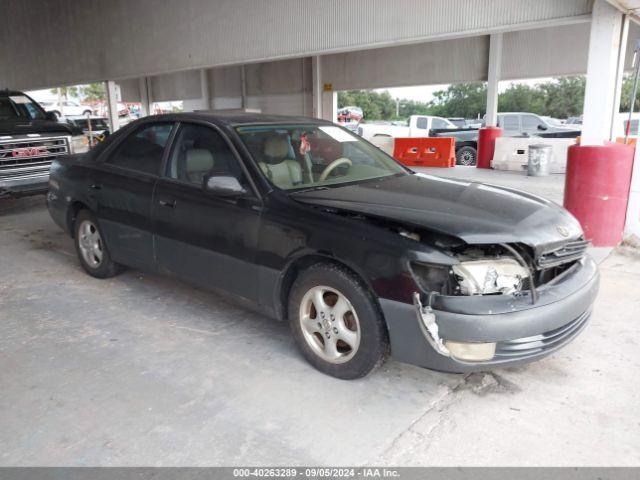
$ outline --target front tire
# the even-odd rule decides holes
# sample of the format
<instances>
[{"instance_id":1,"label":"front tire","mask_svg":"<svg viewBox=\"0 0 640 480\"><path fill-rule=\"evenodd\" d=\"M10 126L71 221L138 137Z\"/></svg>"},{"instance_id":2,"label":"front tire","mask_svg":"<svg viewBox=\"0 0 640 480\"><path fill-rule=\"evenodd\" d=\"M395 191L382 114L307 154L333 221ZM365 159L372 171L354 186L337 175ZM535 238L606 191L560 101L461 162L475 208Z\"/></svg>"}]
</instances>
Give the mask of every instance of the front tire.
<instances>
[{"instance_id":1,"label":"front tire","mask_svg":"<svg viewBox=\"0 0 640 480\"><path fill-rule=\"evenodd\" d=\"M82 210L77 214L74 226L74 237L77 255L83 268L90 276L102 279L112 277L119 273L122 269L119 265L112 261L105 243L104 242L102 233L94 216L87 210Z\"/></svg>"},{"instance_id":2,"label":"front tire","mask_svg":"<svg viewBox=\"0 0 640 480\"><path fill-rule=\"evenodd\" d=\"M372 295L359 279L345 268L331 264L317 264L303 271L296 280L290 292L288 306L288 316L293 335L301 352L308 362L321 372L342 379L354 379L363 377L382 364L388 355L389 345L386 327L381 313Z\"/></svg>"},{"instance_id":3,"label":"front tire","mask_svg":"<svg viewBox=\"0 0 640 480\"><path fill-rule=\"evenodd\" d=\"M477 150L470 146L462 146L456 153L456 161L457 165L470 166L475 166L477 159Z\"/></svg>"}]
</instances>

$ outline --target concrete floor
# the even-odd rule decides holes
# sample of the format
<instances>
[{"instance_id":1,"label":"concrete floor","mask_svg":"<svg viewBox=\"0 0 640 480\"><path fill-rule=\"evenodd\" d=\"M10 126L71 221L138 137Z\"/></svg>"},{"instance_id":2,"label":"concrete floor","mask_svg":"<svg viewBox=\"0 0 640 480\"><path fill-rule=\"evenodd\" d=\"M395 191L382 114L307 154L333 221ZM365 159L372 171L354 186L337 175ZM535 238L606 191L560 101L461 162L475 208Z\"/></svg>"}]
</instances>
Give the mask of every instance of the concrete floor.
<instances>
[{"instance_id":1,"label":"concrete floor","mask_svg":"<svg viewBox=\"0 0 640 480\"><path fill-rule=\"evenodd\" d=\"M438 373L390 361L370 377L357 381L338 381L314 371L297 353L287 327L174 280L130 270L111 280L96 280L84 274L77 262L71 241L50 221L41 197L0 203L0 465L82 466L87 465L337 465L591 465L640 465L640 258L613 253L603 261L601 291L590 326L571 345L552 356L527 366L468 376ZM494 183L541 181L495 172ZM562 182L547 178L555 194ZM468 169L454 169L458 175L475 173Z\"/></svg>"}]
</instances>

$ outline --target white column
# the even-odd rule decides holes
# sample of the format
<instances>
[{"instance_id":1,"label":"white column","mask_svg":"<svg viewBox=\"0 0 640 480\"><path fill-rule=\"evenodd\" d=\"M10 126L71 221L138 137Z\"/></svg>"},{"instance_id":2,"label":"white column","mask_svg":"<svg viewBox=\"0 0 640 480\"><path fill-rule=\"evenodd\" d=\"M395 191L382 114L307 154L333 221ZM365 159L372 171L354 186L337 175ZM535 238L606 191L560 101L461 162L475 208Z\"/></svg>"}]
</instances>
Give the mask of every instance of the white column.
<instances>
[{"instance_id":1,"label":"white column","mask_svg":"<svg viewBox=\"0 0 640 480\"><path fill-rule=\"evenodd\" d=\"M620 110L621 97L626 55L626 49L630 20L628 15L623 15L621 29L616 70L616 80L613 103L613 111L612 122L610 127L609 138L614 139L616 116Z\"/></svg>"},{"instance_id":2,"label":"white column","mask_svg":"<svg viewBox=\"0 0 640 480\"><path fill-rule=\"evenodd\" d=\"M113 133L118 130L119 126L118 112L117 101L117 87L115 81L107 81L106 84L107 101L108 111L108 117L111 133Z\"/></svg>"},{"instance_id":3,"label":"white column","mask_svg":"<svg viewBox=\"0 0 640 480\"><path fill-rule=\"evenodd\" d=\"M636 147L633 169L626 215L625 230L625 236L634 234L640 238L640 148Z\"/></svg>"},{"instance_id":4,"label":"white column","mask_svg":"<svg viewBox=\"0 0 640 480\"><path fill-rule=\"evenodd\" d=\"M322 101L321 110L322 114L320 118L336 123L337 121L337 92L333 91L322 91L321 95Z\"/></svg>"},{"instance_id":5,"label":"white column","mask_svg":"<svg viewBox=\"0 0 640 480\"><path fill-rule=\"evenodd\" d=\"M627 46L620 44L622 34L623 14L605 0L595 0L593 8L590 34L586 84L581 141L581 145L602 145L604 141L610 139L614 117L614 112L618 110L619 106L614 104L616 93L616 87L622 74L622 68L618 73L618 64L621 46L623 50Z\"/></svg>"},{"instance_id":6,"label":"white column","mask_svg":"<svg viewBox=\"0 0 640 480\"><path fill-rule=\"evenodd\" d=\"M141 116L147 116L152 114L151 106L150 91L150 83L148 77L139 77L139 87L141 107Z\"/></svg>"},{"instance_id":7,"label":"white column","mask_svg":"<svg viewBox=\"0 0 640 480\"><path fill-rule=\"evenodd\" d=\"M321 56L314 56L312 59L312 116L315 118L322 118L322 109L323 103L322 94L323 90L321 66Z\"/></svg>"},{"instance_id":8,"label":"white column","mask_svg":"<svg viewBox=\"0 0 640 480\"><path fill-rule=\"evenodd\" d=\"M498 90L501 73L502 54L503 46L503 33L490 34L490 39L488 65L487 92L486 126L497 126L498 100L499 90Z\"/></svg>"}]
</instances>

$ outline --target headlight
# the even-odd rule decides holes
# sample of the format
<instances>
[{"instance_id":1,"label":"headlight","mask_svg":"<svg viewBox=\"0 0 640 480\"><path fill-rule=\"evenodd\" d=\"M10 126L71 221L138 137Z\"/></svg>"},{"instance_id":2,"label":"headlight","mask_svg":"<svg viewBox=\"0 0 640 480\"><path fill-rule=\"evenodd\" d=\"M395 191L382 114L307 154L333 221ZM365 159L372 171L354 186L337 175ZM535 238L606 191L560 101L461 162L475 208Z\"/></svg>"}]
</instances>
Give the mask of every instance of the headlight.
<instances>
[{"instance_id":1,"label":"headlight","mask_svg":"<svg viewBox=\"0 0 640 480\"><path fill-rule=\"evenodd\" d=\"M523 280L529 277L529 271L512 258L502 258L500 259L485 259L468 261L462 262L452 267L454 273L457 277L461 294L466 295L499 294L508 294L519 292L522 288Z\"/></svg>"}]
</instances>

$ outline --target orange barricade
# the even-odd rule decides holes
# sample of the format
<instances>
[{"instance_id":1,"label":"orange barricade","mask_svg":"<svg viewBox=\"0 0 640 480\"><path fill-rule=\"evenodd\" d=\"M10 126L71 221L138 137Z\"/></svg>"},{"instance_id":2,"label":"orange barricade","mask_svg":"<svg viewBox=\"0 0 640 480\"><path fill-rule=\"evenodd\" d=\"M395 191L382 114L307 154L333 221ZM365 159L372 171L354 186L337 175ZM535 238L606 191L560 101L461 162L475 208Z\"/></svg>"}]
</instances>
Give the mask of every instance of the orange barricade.
<instances>
[{"instance_id":1,"label":"orange barricade","mask_svg":"<svg viewBox=\"0 0 640 480\"><path fill-rule=\"evenodd\" d=\"M436 167L448 168L455 166L455 139L450 137L428 137L423 138L394 138L394 158L404 165L411 166Z\"/></svg>"},{"instance_id":2,"label":"orange barricade","mask_svg":"<svg viewBox=\"0 0 640 480\"><path fill-rule=\"evenodd\" d=\"M628 137L626 143L626 144L634 146L637 144L637 138L635 137ZM617 137L615 142L618 143L625 144L625 138L623 137Z\"/></svg>"}]
</instances>

